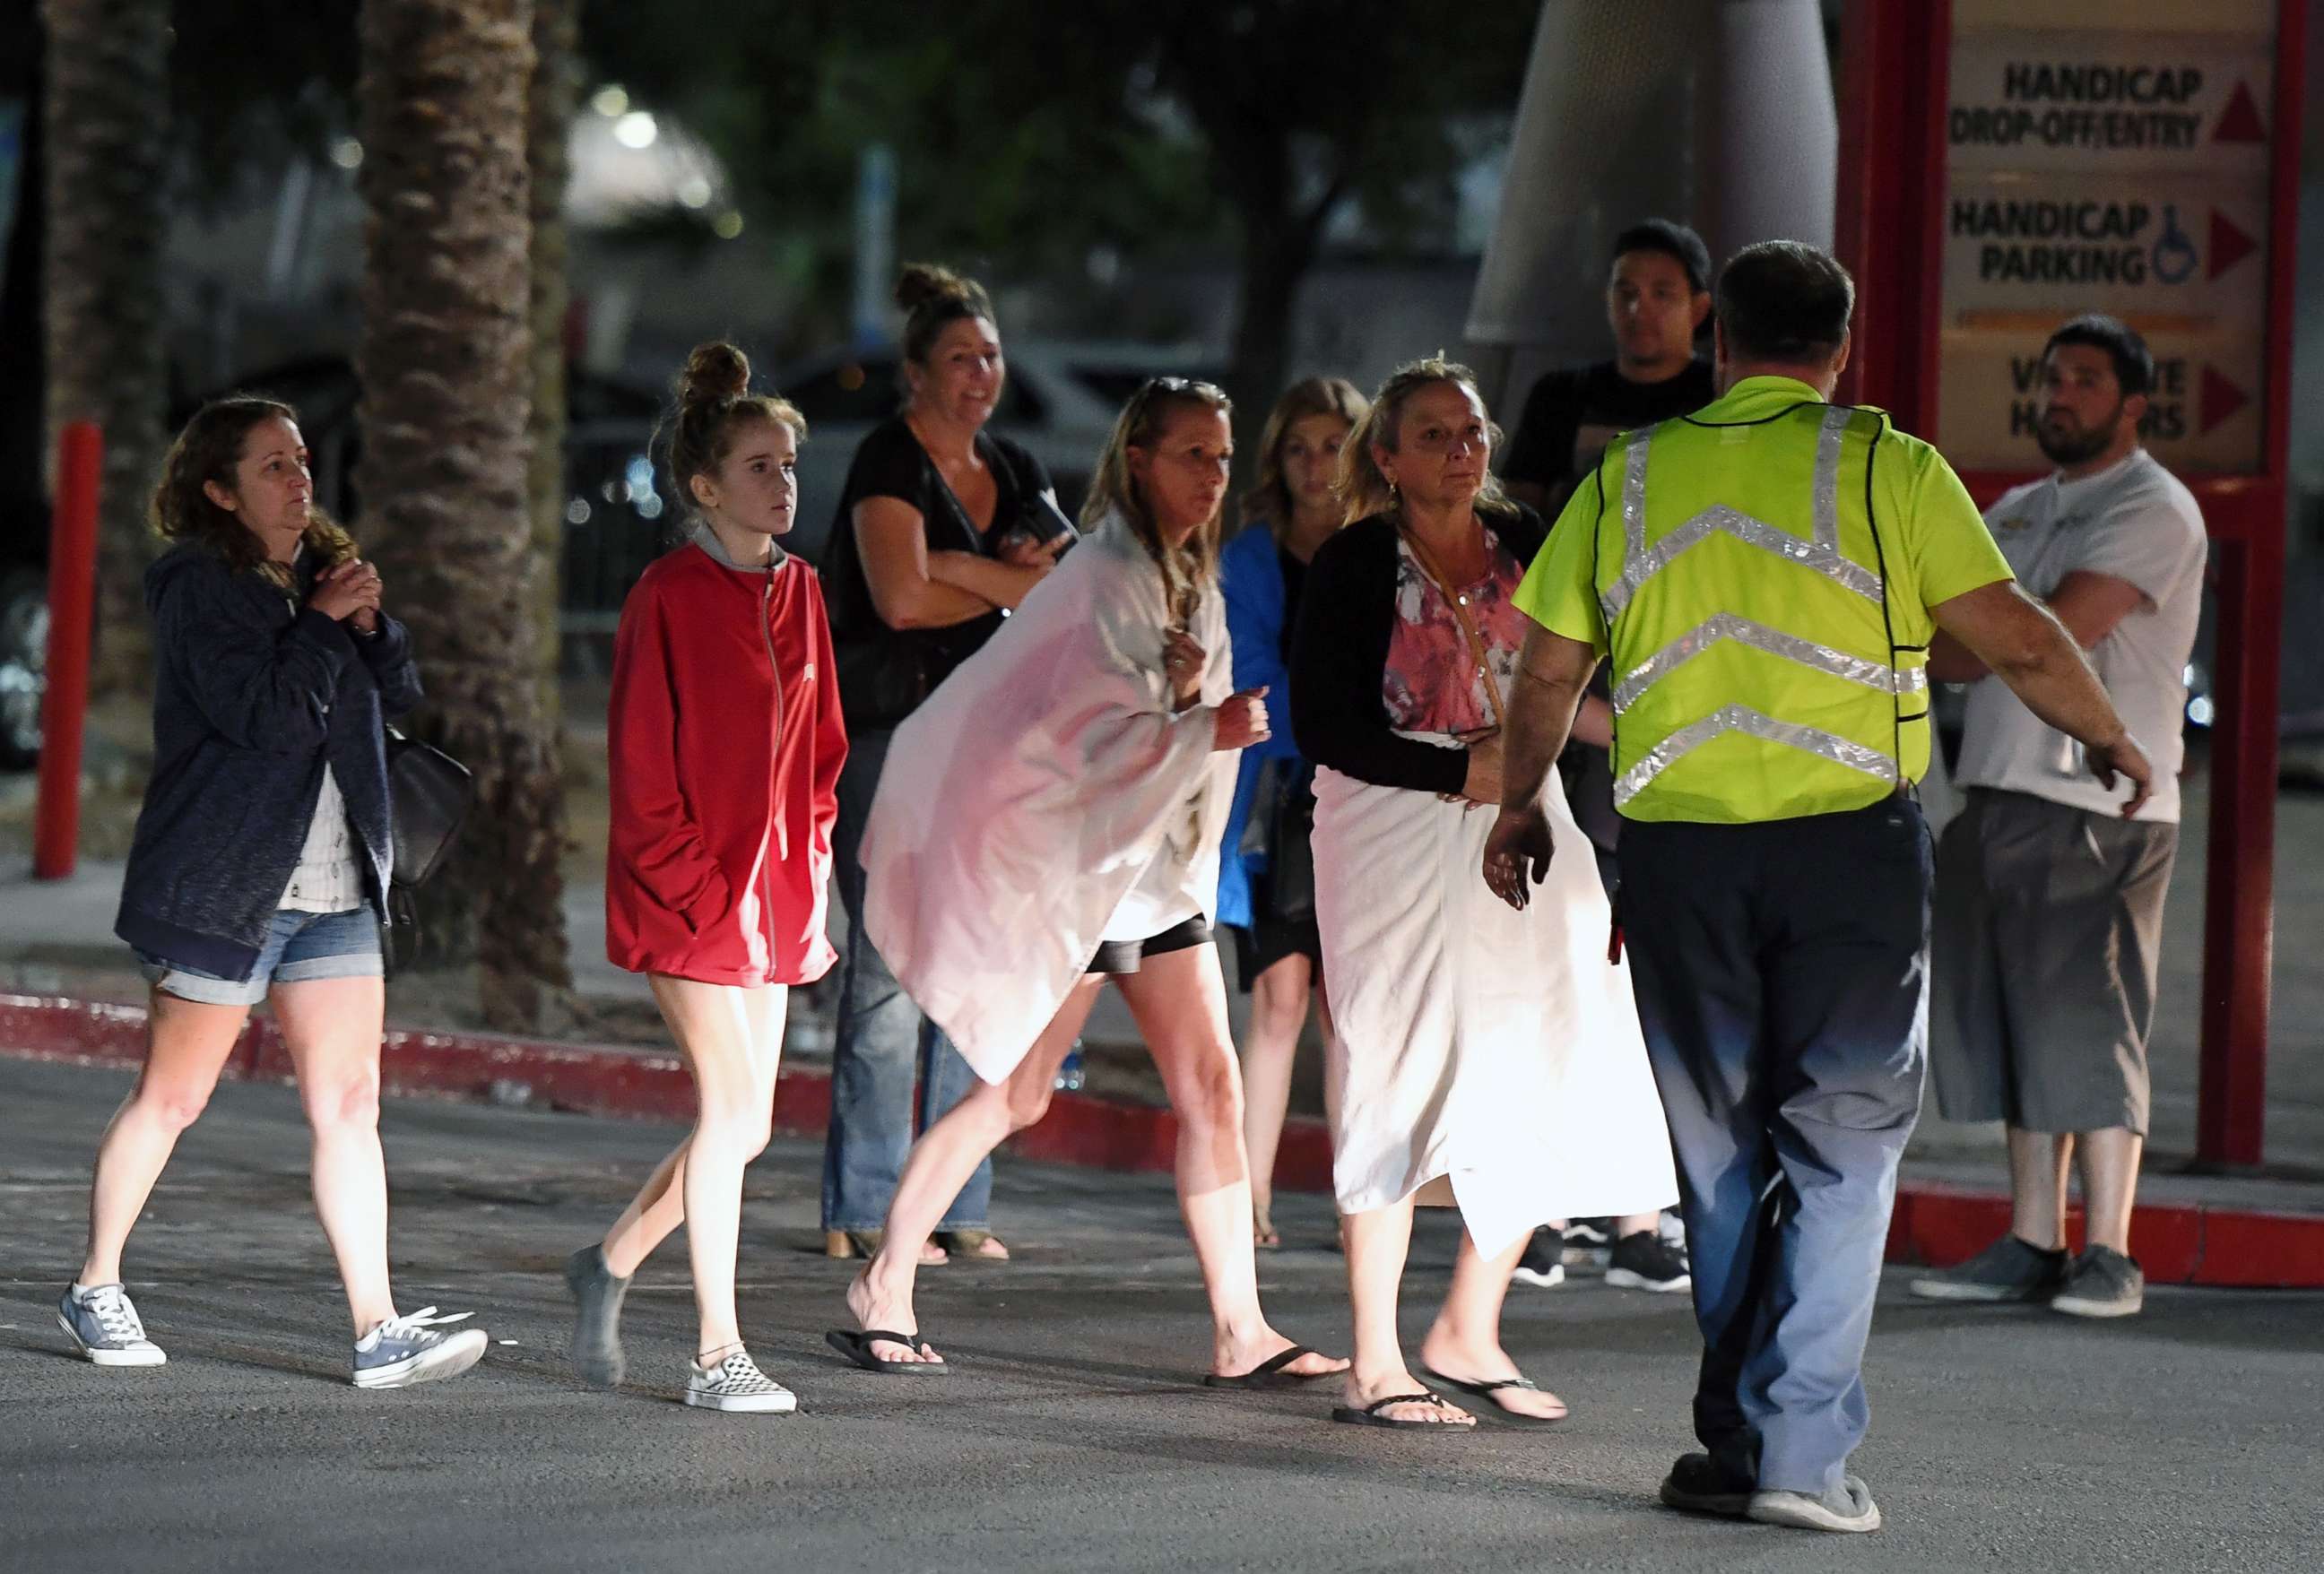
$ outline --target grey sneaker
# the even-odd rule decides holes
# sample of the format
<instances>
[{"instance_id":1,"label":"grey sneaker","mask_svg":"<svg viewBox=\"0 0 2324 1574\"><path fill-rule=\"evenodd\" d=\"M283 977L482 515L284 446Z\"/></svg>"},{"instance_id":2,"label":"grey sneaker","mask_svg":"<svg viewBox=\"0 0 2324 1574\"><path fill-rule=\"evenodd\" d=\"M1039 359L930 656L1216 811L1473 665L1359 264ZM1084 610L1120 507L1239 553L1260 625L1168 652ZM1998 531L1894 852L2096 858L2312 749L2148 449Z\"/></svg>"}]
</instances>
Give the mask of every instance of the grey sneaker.
<instances>
[{"instance_id":1,"label":"grey sneaker","mask_svg":"<svg viewBox=\"0 0 2324 1574\"><path fill-rule=\"evenodd\" d=\"M2105 1246L2091 1246L2075 1259L2063 1285L2050 1302L2052 1311L2089 1318L2112 1318L2134 1315L2143 1310L2144 1274L2135 1259Z\"/></svg>"},{"instance_id":2,"label":"grey sneaker","mask_svg":"<svg viewBox=\"0 0 2324 1574\"><path fill-rule=\"evenodd\" d=\"M788 1413L796 1410L796 1396L783 1385L764 1376L746 1351L738 1349L707 1370L689 1362L689 1378L684 1402L687 1405L729 1412Z\"/></svg>"},{"instance_id":3,"label":"grey sneaker","mask_svg":"<svg viewBox=\"0 0 2324 1574\"><path fill-rule=\"evenodd\" d=\"M392 1318L376 1327L355 1346L352 1380L355 1386L369 1389L401 1387L451 1377L466 1371L481 1358L489 1341L483 1330L472 1329L448 1334L438 1330L445 1325L466 1320L471 1313L439 1315L432 1305L419 1312Z\"/></svg>"},{"instance_id":4,"label":"grey sneaker","mask_svg":"<svg viewBox=\"0 0 2324 1574\"><path fill-rule=\"evenodd\" d=\"M619 1321L622 1302L631 1280L611 1275L601 1244L575 1252L567 1264L564 1275L576 1303L576 1318L569 1351L574 1372L586 1383L606 1389L619 1385L625 1373L625 1358L619 1336Z\"/></svg>"},{"instance_id":5,"label":"grey sneaker","mask_svg":"<svg viewBox=\"0 0 2324 1574\"><path fill-rule=\"evenodd\" d=\"M1864 1480L1849 1474L1841 1486L1818 1496L1789 1491L1760 1491L1751 1494L1746 1511L1747 1517L1758 1523L1841 1533L1866 1533L1880 1530L1883 1517Z\"/></svg>"},{"instance_id":6,"label":"grey sneaker","mask_svg":"<svg viewBox=\"0 0 2324 1574\"><path fill-rule=\"evenodd\" d=\"M1944 1272L1915 1277L1908 1283L1911 1294L1927 1300L1993 1303L2049 1301L2064 1284L2070 1259L2065 1251L2040 1249L2010 1233L1963 1264Z\"/></svg>"},{"instance_id":7,"label":"grey sneaker","mask_svg":"<svg viewBox=\"0 0 2324 1574\"><path fill-rule=\"evenodd\" d=\"M1696 1451L1679 1458L1659 1487L1659 1500L1667 1506L1687 1512L1734 1517L1744 1517L1756 1490L1756 1482L1737 1478L1721 1470L1707 1452Z\"/></svg>"},{"instance_id":8,"label":"grey sneaker","mask_svg":"<svg viewBox=\"0 0 2324 1574\"><path fill-rule=\"evenodd\" d=\"M138 1313L122 1284L116 1283L69 1290L60 1302L58 1321L90 1362L102 1366L123 1367L162 1366L166 1362L165 1353L147 1338Z\"/></svg>"}]
</instances>

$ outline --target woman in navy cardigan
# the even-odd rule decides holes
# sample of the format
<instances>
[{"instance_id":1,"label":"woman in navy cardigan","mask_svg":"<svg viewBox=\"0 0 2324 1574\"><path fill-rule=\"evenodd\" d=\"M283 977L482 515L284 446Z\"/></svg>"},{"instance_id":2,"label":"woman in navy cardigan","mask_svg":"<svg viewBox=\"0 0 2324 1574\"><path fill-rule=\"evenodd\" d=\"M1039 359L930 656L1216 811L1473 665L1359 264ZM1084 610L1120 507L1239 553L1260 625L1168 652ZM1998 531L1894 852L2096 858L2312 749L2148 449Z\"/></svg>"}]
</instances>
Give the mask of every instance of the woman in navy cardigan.
<instances>
[{"instance_id":1,"label":"woman in navy cardigan","mask_svg":"<svg viewBox=\"0 0 2324 1574\"><path fill-rule=\"evenodd\" d=\"M1243 751L1225 838L1217 917L1234 940L1239 985L1253 1000L1241 1055L1257 1241L1261 1247L1279 1247L1282 1239L1271 1222L1271 1174L1288 1103L1294 1059L1313 996L1323 1031L1331 1032L1304 829L1312 808L1311 769L1290 740L1287 653L1306 566L1317 548L1343 522L1334 489L1341 448L1365 412L1367 401L1344 380L1316 377L1296 383L1277 400L1262 431L1258 484L1242 501L1247 524L1222 552L1221 566L1236 690L1266 688L1274 736ZM1277 836L1297 837L1299 845L1276 848Z\"/></svg>"},{"instance_id":2,"label":"woman in navy cardigan","mask_svg":"<svg viewBox=\"0 0 2324 1574\"><path fill-rule=\"evenodd\" d=\"M180 1134L201 1112L254 1004L271 998L311 1128L314 1198L343 1279L354 1330L352 1379L358 1387L395 1387L453 1376L475 1364L488 1342L481 1330L446 1330L432 1307L399 1316L392 1297L386 1245L387 1192L378 1128L383 990L380 934L393 851L383 723L416 704L420 683L404 628L382 611L383 582L345 532L314 510L308 456L290 408L241 395L204 407L172 445L152 503L155 527L176 545L148 569L143 587L155 633L154 760L126 870L115 932L135 950L152 988L146 1059L136 1084L106 1128L97 1159L87 1258L59 1307L59 1321L89 1361L113 1367L162 1365L121 1282L123 1247ZM260 1322L246 1330L254 1341L281 1338L281 1329Z\"/></svg>"}]
</instances>

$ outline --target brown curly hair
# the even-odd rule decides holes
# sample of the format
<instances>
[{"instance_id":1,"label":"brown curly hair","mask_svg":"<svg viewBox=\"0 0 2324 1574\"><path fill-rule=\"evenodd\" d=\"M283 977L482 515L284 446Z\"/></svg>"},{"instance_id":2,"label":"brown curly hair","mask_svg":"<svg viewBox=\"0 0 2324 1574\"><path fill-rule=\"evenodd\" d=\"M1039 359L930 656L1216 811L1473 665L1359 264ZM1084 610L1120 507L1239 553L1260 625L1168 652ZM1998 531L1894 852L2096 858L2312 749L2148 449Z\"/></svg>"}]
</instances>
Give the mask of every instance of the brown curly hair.
<instances>
[{"instance_id":1,"label":"brown curly hair","mask_svg":"<svg viewBox=\"0 0 2324 1574\"><path fill-rule=\"evenodd\" d=\"M188 422L169 448L149 509L154 532L168 540L197 542L224 559L232 568L254 570L288 591L293 583L288 567L269 558L264 542L234 512L221 507L208 495L204 483L213 482L229 492L235 492L236 469L249 434L266 420L278 419L297 426L296 410L280 401L253 394L234 394L207 402ZM357 545L346 529L312 505L300 547L319 556L325 567L334 567L358 556Z\"/></svg>"}]
</instances>

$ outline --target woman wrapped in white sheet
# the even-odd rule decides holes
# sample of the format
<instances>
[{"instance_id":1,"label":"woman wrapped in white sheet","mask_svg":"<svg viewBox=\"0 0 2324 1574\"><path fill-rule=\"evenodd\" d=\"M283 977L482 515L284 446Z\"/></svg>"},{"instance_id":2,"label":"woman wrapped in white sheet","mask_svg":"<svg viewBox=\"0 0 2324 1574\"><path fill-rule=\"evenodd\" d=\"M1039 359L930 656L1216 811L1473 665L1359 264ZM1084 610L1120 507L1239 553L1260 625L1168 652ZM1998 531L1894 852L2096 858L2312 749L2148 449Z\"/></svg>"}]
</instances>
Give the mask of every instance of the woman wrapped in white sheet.
<instances>
[{"instance_id":1,"label":"woman wrapped in white sheet","mask_svg":"<svg viewBox=\"0 0 2324 1574\"><path fill-rule=\"evenodd\" d=\"M1176 1184L1214 1317L1208 1380L1216 1385L1268 1386L1325 1376L1346 1367L1273 1331L1259 1305L1240 1087L1209 917L1238 750L1268 734L1261 693L1233 694L1216 557L1231 449L1228 400L1211 385L1163 378L1142 386L1119 420L1083 515L1091 530L993 638L898 729L864 835L865 927L900 982L979 1074L982 1083L922 1135L905 1164L877 1251L846 1294L858 1328L830 1333L832 1345L868 1370L927 1376L946 1367L917 1322L912 1296L921 1246L977 1163L1046 1111L1056 1072L1109 976L1121 990L1155 1059L1178 1120Z\"/></svg>"},{"instance_id":2,"label":"woman wrapped in white sheet","mask_svg":"<svg viewBox=\"0 0 2324 1574\"><path fill-rule=\"evenodd\" d=\"M1488 469L1494 431L1467 369L1429 360L1391 377L1342 453L1342 491L1351 521L1316 552L1291 655L1293 718L1300 750L1317 764L1314 845L1317 915L1333 998L1334 1167L1355 1317L1356 1357L1336 1420L1375 1425L1442 1428L1473 1424L1475 1416L1425 1389L1407 1371L1397 1334L1397 1299L1418 1191L1441 1182L1466 1226L1447 1300L1421 1347L1424 1368L1447 1385L1484 1401L1494 1418L1539 1425L1563 1418L1564 1404L1525 1378L1499 1341L1499 1308L1515 1263L1536 1224L1572 1216L1648 1213L1676 1199L1674 1171L1626 972L1609 963L1609 906L1588 859L1556 860L1530 907L1517 913L1492 897L1478 870L1500 791L1499 717L1526 623L1509 599L1545 533L1537 515L1499 495ZM1550 794L1549 812L1572 829L1563 795Z\"/></svg>"}]
</instances>

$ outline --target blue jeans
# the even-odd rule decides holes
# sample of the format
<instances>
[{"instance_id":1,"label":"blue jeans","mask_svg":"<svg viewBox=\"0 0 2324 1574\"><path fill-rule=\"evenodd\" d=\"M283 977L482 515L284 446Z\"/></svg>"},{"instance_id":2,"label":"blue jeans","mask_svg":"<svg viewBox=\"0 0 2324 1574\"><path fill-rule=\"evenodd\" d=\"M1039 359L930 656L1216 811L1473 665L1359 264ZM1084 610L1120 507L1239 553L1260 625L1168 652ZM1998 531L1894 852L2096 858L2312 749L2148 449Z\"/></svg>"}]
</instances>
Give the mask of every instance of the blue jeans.
<instances>
[{"instance_id":1,"label":"blue jeans","mask_svg":"<svg viewBox=\"0 0 2324 1574\"><path fill-rule=\"evenodd\" d=\"M833 866L852 932L841 977L831 1082L831 1107L822 1188L823 1229L862 1231L882 1227L914 1136L945 1114L975 1086L976 1076L936 1026L926 1020L864 934L862 922L865 881L860 853L862 833L893 733L883 730L853 737L839 784ZM940 1221L939 1229L985 1229L988 1220L992 1166L989 1156L976 1170Z\"/></svg>"},{"instance_id":2,"label":"blue jeans","mask_svg":"<svg viewBox=\"0 0 2324 1574\"><path fill-rule=\"evenodd\" d=\"M1836 1487L1869 1421L1862 1369L1903 1149L1919 1112L1924 1064L1918 1023L1925 977L1932 853L1918 805L1894 797L1864 810L1752 824L1629 822L1619 841L1622 914L1640 1018L1677 1160L1703 1354L1694 1406L1696 1433L1729 1477L1766 1489L1821 1494Z\"/></svg>"}]
</instances>

